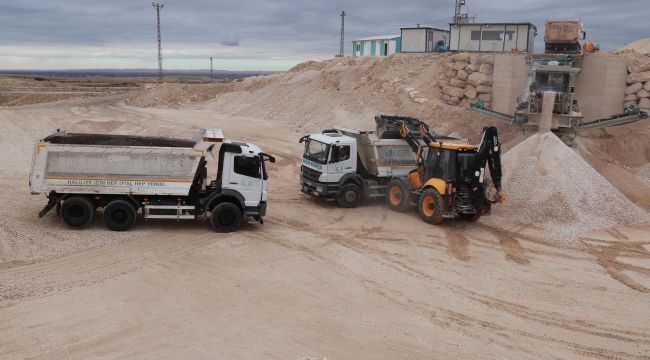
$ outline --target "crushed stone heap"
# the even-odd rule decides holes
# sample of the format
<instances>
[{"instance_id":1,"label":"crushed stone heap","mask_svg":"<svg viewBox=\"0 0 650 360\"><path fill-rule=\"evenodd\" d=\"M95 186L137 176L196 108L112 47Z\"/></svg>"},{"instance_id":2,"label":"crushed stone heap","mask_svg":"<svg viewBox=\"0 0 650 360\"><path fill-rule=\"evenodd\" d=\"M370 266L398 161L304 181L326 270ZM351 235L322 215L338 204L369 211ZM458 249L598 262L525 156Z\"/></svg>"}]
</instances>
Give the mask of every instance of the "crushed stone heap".
<instances>
[{"instance_id":1,"label":"crushed stone heap","mask_svg":"<svg viewBox=\"0 0 650 360\"><path fill-rule=\"evenodd\" d=\"M530 224L541 229L548 240L573 240L592 231L627 224L646 222L649 218L647 213L629 200L584 160L551 132L533 135L507 152L502 158L504 168L503 189L507 197L506 203L494 207L492 215L483 218L486 225L500 227L516 224Z\"/></svg>"}]
</instances>

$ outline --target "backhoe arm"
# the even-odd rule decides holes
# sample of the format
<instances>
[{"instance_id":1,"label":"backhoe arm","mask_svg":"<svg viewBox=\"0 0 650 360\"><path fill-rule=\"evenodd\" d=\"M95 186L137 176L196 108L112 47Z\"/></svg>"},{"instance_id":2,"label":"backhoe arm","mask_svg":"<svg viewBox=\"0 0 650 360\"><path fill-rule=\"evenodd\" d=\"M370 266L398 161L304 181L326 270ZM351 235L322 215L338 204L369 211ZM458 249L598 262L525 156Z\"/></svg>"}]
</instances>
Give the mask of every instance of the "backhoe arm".
<instances>
[{"instance_id":1,"label":"backhoe arm","mask_svg":"<svg viewBox=\"0 0 650 360\"><path fill-rule=\"evenodd\" d=\"M501 191L502 169L500 152L501 154L501 145L498 136L498 132L496 127L485 127L484 129L483 136L478 151L477 163L475 164L474 169L479 170L483 168L487 165L489 168L492 181L495 187L499 191Z\"/></svg>"}]
</instances>

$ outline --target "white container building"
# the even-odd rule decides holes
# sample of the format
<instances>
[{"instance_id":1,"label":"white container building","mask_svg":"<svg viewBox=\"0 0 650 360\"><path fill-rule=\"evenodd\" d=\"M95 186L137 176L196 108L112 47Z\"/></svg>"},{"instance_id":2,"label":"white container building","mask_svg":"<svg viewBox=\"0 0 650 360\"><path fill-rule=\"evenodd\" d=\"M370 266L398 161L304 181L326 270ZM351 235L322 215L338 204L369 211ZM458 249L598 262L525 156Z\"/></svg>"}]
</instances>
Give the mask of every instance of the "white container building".
<instances>
[{"instance_id":1,"label":"white container building","mask_svg":"<svg viewBox=\"0 0 650 360\"><path fill-rule=\"evenodd\" d=\"M478 23L456 24L451 23L450 26L450 36L449 51L474 52L520 52L533 53L534 41L537 34L537 29L532 23Z\"/></svg>"},{"instance_id":2,"label":"white container building","mask_svg":"<svg viewBox=\"0 0 650 360\"><path fill-rule=\"evenodd\" d=\"M449 43L449 31L441 29L429 27L415 27L413 28L401 28L401 39L402 43L401 50L402 53L422 53L433 52L437 44L441 41L446 45Z\"/></svg>"},{"instance_id":3,"label":"white container building","mask_svg":"<svg viewBox=\"0 0 650 360\"><path fill-rule=\"evenodd\" d=\"M363 38L352 41L353 47L352 53L354 57L363 56L387 56L392 54L401 53L401 40L399 35L387 35L385 36L379 36Z\"/></svg>"}]
</instances>

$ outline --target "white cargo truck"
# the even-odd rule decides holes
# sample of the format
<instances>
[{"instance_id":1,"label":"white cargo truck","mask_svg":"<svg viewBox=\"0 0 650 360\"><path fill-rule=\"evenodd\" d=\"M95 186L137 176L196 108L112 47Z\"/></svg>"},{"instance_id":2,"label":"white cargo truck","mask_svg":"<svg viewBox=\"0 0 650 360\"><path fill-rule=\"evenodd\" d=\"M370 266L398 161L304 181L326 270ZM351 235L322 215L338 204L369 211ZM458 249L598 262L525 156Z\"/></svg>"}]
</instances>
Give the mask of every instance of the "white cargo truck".
<instances>
[{"instance_id":1,"label":"white cargo truck","mask_svg":"<svg viewBox=\"0 0 650 360\"><path fill-rule=\"evenodd\" d=\"M337 202L340 207L355 207L369 199L385 197L388 185L393 178L405 177L417 167L416 153L413 146L399 134L395 123L404 123L416 129L426 125L416 119L381 115L376 117L377 131L363 131L338 127L315 134L308 135L301 138L300 142L305 144L301 169L301 191L311 196ZM410 140L424 146L428 143L424 138L415 139ZM428 135L428 125L426 131Z\"/></svg>"},{"instance_id":2,"label":"white cargo truck","mask_svg":"<svg viewBox=\"0 0 650 360\"><path fill-rule=\"evenodd\" d=\"M209 214L211 224L215 230L228 232L237 230L243 218L262 223L267 207L267 177L266 162L276 160L255 145L243 142L225 141L221 130L203 130L192 139L118 135L69 133L58 131L38 142L35 146L29 183L32 194L46 194L49 200L38 216L42 217L55 206L65 223L72 227L83 227L91 222L98 208L103 208L103 220L108 228L115 231L126 231L136 223L138 209L145 219L192 219ZM216 162L216 179L209 181L208 167L213 168ZM218 161L211 155L218 152Z\"/></svg>"}]
</instances>

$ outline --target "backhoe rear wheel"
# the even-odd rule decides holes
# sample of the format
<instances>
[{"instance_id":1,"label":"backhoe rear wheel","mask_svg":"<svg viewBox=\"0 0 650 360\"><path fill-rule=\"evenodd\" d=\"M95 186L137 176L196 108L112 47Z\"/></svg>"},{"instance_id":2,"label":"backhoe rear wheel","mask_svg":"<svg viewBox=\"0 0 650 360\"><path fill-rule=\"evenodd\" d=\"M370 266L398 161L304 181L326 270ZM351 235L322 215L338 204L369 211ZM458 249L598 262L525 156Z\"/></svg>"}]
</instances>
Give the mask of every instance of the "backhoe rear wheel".
<instances>
[{"instance_id":1,"label":"backhoe rear wheel","mask_svg":"<svg viewBox=\"0 0 650 360\"><path fill-rule=\"evenodd\" d=\"M390 181L387 190L387 201L389 209L399 212L403 212L409 209L410 201L410 192L409 185L406 181L399 179L394 179Z\"/></svg>"},{"instance_id":2,"label":"backhoe rear wheel","mask_svg":"<svg viewBox=\"0 0 650 360\"><path fill-rule=\"evenodd\" d=\"M443 202L442 198L439 193L434 189L431 188L424 190L420 198L418 209L419 214L422 220L428 223L433 224L440 224L443 220L442 213L443 215Z\"/></svg>"}]
</instances>

